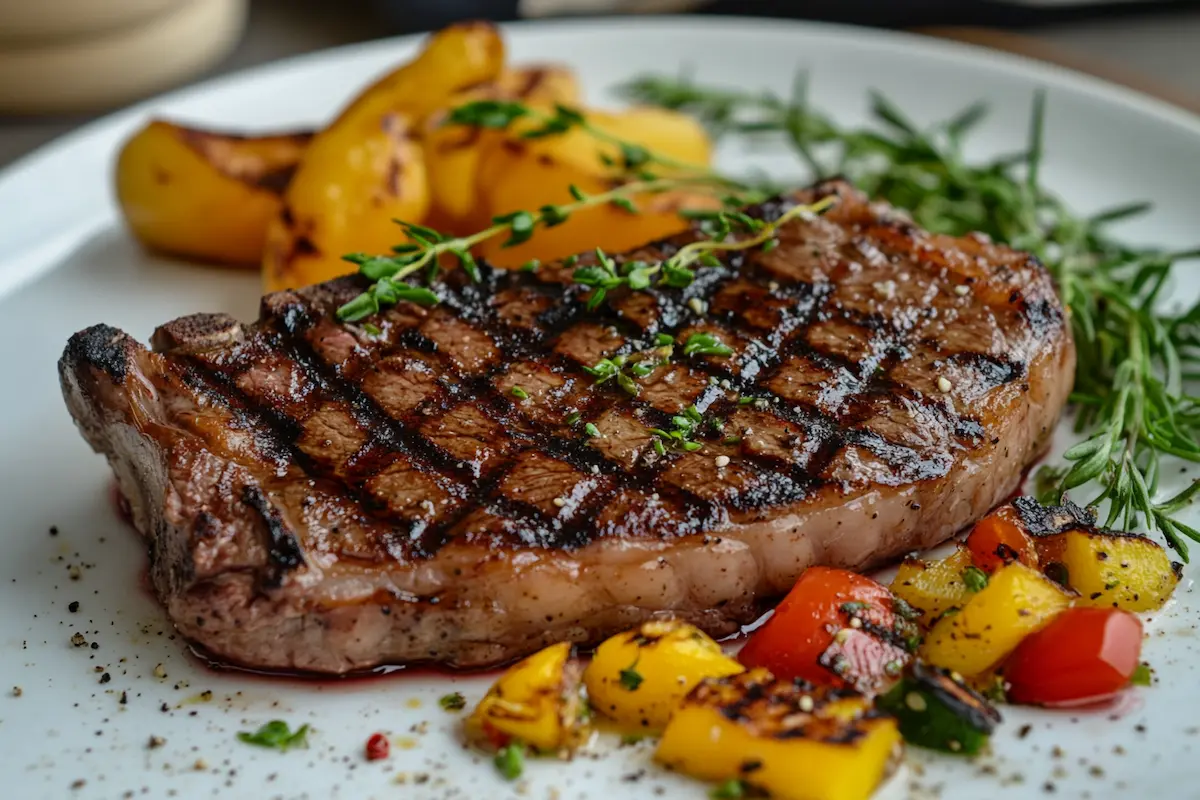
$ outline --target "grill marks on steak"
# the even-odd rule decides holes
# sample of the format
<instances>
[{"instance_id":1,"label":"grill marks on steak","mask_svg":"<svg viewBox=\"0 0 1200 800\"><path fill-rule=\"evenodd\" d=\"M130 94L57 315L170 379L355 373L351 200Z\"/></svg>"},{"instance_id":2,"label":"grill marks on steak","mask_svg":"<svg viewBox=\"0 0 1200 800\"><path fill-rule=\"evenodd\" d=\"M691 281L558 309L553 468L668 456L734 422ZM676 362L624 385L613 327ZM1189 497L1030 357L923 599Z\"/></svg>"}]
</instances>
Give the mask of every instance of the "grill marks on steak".
<instances>
[{"instance_id":1,"label":"grill marks on steak","mask_svg":"<svg viewBox=\"0 0 1200 800\"><path fill-rule=\"evenodd\" d=\"M553 638L594 639L657 611L675 610L719 633L752 614L762 596L780 592L805 564L822 559L859 567L944 538L1009 492L1019 469L1037 453L1069 390L1070 342L1049 278L1032 258L983 241L929 235L835 181L750 211L770 220L797 203L837 193L840 202L822 218L791 223L772 252L733 252L722 267L704 268L688 289L617 294L593 313L561 263L532 274L485 271L480 285L453 273L438 289L443 303L429 310L402 303L372 319L380 334L334 320L335 309L366 286L358 276L265 297L259 323L246 327L223 315L198 315L166 324L155 333L153 354L106 325L75 335L60 364L67 402L89 441L112 460L142 531L164 541L154 545L156 585L184 631L227 657L258 665L339 671L389 660L433 659L471 666L512 657ZM913 520L898 534L879 529L859 543L809 541L798 521L829 506L828 525L888 493L952 477L956 467L993 458L1014 466L924 530ZM299 587L275 634L305 640L304 624L356 626L342 652L319 654L298 643L281 653L248 652L240 631L211 632L243 625L257 592L278 593L282 585ZM647 350L663 331L679 337L672 365L656 370L632 399L611 382L597 387L583 369L601 358ZM487 622L488 603L512 613L503 596L466 580L523 560L546 582L512 623ZM678 542L669 575L624 577L585 597L581 572L596 551L601 572L625 560L603 544L611 538L646 559ZM691 404L722 426L704 425L701 452L655 456L650 430ZM397 616L385 632L360 610L399 601L419 616L440 607L459 633ZM687 335L711 332L736 351L730 358L682 356ZM786 559L752 567L753 536L787 539ZM628 255L626 259L661 260L695 237L688 233ZM723 576L688 581L677 574L695 559L696 548ZM113 431L128 425L158 453L151 459ZM213 619L188 625L201 596ZM1012 434L1016 416L1041 429ZM590 420L602 434L589 440L582 429Z\"/></svg>"}]
</instances>

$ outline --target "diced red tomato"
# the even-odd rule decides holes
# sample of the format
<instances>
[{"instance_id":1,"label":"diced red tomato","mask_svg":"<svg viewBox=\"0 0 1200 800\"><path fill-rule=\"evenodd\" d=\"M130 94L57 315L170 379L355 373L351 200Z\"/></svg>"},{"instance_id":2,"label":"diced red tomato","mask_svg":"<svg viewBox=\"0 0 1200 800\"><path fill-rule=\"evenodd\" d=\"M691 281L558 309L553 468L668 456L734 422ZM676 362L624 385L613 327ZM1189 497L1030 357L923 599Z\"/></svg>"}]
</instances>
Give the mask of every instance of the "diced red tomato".
<instances>
[{"instance_id":1,"label":"diced red tomato","mask_svg":"<svg viewBox=\"0 0 1200 800\"><path fill-rule=\"evenodd\" d=\"M748 667L763 667L784 680L799 678L818 684L842 687L848 684L867 691L908 661L908 653L875 635L873 631L893 631L896 623L892 595L887 588L868 578L845 570L813 566L805 571L770 619L750 636L737 658Z\"/></svg>"},{"instance_id":2,"label":"diced red tomato","mask_svg":"<svg viewBox=\"0 0 1200 800\"><path fill-rule=\"evenodd\" d=\"M1045 628L1025 638L1009 658L1003 670L1005 680L1009 683L1008 699L1016 703L1046 705L1077 705L1109 699L1126 687L1138 665L1143 635L1142 624L1136 616L1123 610L1107 608L1077 607L1066 610Z\"/></svg>"},{"instance_id":3,"label":"diced red tomato","mask_svg":"<svg viewBox=\"0 0 1200 800\"><path fill-rule=\"evenodd\" d=\"M365 751L365 756L368 761L372 761L384 759L388 757L390 750L390 745L389 741L385 735L381 733L373 733L366 742Z\"/></svg>"},{"instance_id":4,"label":"diced red tomato","mask_svg":"<svg viewBox=\"0 0 1200 800\"><path fill-rule=\"evenodd\" d=\"M1038 569L1038 556L1034 538L1024 530L1012 509L1004 508L980 520L973 528L966 541L975 565L989 574L1003 566L1017 561L1034 569Z\"/></svg>"}]
</instances>

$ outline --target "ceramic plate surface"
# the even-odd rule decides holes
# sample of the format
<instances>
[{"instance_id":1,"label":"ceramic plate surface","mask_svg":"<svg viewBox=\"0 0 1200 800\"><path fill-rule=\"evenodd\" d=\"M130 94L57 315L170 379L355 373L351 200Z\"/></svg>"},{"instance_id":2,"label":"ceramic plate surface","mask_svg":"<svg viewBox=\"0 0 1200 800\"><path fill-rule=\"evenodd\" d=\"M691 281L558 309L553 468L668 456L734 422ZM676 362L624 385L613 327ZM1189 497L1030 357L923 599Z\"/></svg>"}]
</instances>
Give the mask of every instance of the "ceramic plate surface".
<instances>
[{"instance_id":1,"label":"ceramic plate surface","mask_svg":"<svg viewBox=\"0 0 1200 800\"><path fill-rule=\"evenodd\" d=\"M622 748L610 737L572 764L534 763L519 784L501 784L489 760L465 751L455 733L459 717L440 710L436 698L456 689L475 701L488 679L423 673L360 681L297 682L210 671L190 656L143 585L144 548L113 510L108 466L78 436L60 398L55 364L70 333L103 320L146 341L156 324L201 309L254 319L259 293L257 276L211 269L144 254L122 229L110 193L112 162L120 141L152 114L231 129L283 129L322 122L369 78L414 53L419 40L406 38L323 53L254 70L150 101L80 130L9 168L0 177L0 600L0 755L5 798L229 797L340 798L666 798L704 797L705 787L653 767L650 743ZM1044 180L1083 212L1142 198L1156 202L1155 213L1119 231L1131 239L1171 247L1195 245L1200 237L1200 120L1156 102L1067 71L933 40L840 27L717 18L535 24L508 30L513 60L559 60L574 66L596 102L621 80L648 70L673 73L688 63L699 80L786 91L797 67L811 71L813 102L847 124L866 120L868 88L882 89L919 121L939 119L982 97L994 111L973 140L971 155L980 157L1022 148L1034 88L1048 87L1049 113ZM1032 797L1200 796L1200 735L1197 621L1200 604L1189 571L1171 608L1154 616L1144 655L1158 671L1160 684L1103 713L1053 713L1011 708L988 756L972 761L916 755L880 796L1000 798ZM234 735L276 718L313 725L310 749L282 754L241 744ZM732 145L721 149L724 163L800 173L787 151ZM386 763L364 763L364 739L377 729L393 735L393 755ZM1194 267L1176 288L1175 297L1195 296L1200 280ZM1175 487L1189 476L1173 468ZM149 749L151 735L166 741Z\"/></svg>"}]
</instances>

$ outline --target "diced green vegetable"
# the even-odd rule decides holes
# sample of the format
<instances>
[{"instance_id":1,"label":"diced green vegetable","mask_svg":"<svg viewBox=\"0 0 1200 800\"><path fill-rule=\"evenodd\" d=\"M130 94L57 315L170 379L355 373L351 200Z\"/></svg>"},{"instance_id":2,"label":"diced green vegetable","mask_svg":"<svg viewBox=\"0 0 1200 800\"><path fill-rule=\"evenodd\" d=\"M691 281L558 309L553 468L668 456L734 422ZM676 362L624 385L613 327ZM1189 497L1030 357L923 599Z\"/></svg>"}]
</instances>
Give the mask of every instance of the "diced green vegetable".
<instances>
[{"instance_id":1,"label":"diced green vegetable","mask_svg":"<svg viewBox=\"0 0 1200 800\"><path fill-rule=\"evenodd\" d=\"M971 755L980 751L1002 718L986 699L943 670L917 662L894 688L877 699L877 706L897 718L902 736L911 744L945 752Z\"/></svg>"}]
</instances>

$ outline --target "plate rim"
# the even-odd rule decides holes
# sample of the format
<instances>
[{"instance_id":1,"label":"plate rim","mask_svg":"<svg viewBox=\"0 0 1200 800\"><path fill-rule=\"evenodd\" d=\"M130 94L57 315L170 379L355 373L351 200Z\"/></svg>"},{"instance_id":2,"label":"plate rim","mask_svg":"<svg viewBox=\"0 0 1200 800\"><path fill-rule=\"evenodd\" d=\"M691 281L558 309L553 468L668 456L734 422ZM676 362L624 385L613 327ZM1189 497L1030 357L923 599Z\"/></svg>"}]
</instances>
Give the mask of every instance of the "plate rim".
<instances>
[{"instance_id":1,"label":"plate rim","mask_svg":"<svg viewBox=\"0 0 1200 800\"><path fill-rule=\"evenodd\" d=\"M1200 115L1135 89L1076 70L1018 54L912 32L816 21L733 15L630 15L615 17L578 17L513 21L495 24L509 38L567 33L612 36L629 29L656 29L675 37L685 37L698 30L717 30L735 35L757 34L779 37L806 33L886 49L901 56L916 54L960 63L969 62L1052 89L1071 92L1142 115L1194 137L1200 153ZM0 170L0 198L24 180L32 180L52 162L87 146L87 141L113 134L162 105L185 103L195 97L227 90L232 85L263 80L309 63L350 58L412 47L432 32L424 31L341 45L261 63L161 93L109 113L46 142ZM0 230L0 302L17 292L27 283L55 269L61 261L53 255L82 239L110 220L111 207L90 210L89 217L62 230L52 242L10 249L4 243L5 229ZM112 203L111 181L103 189Z\"/></svg>"}]
</instances>

